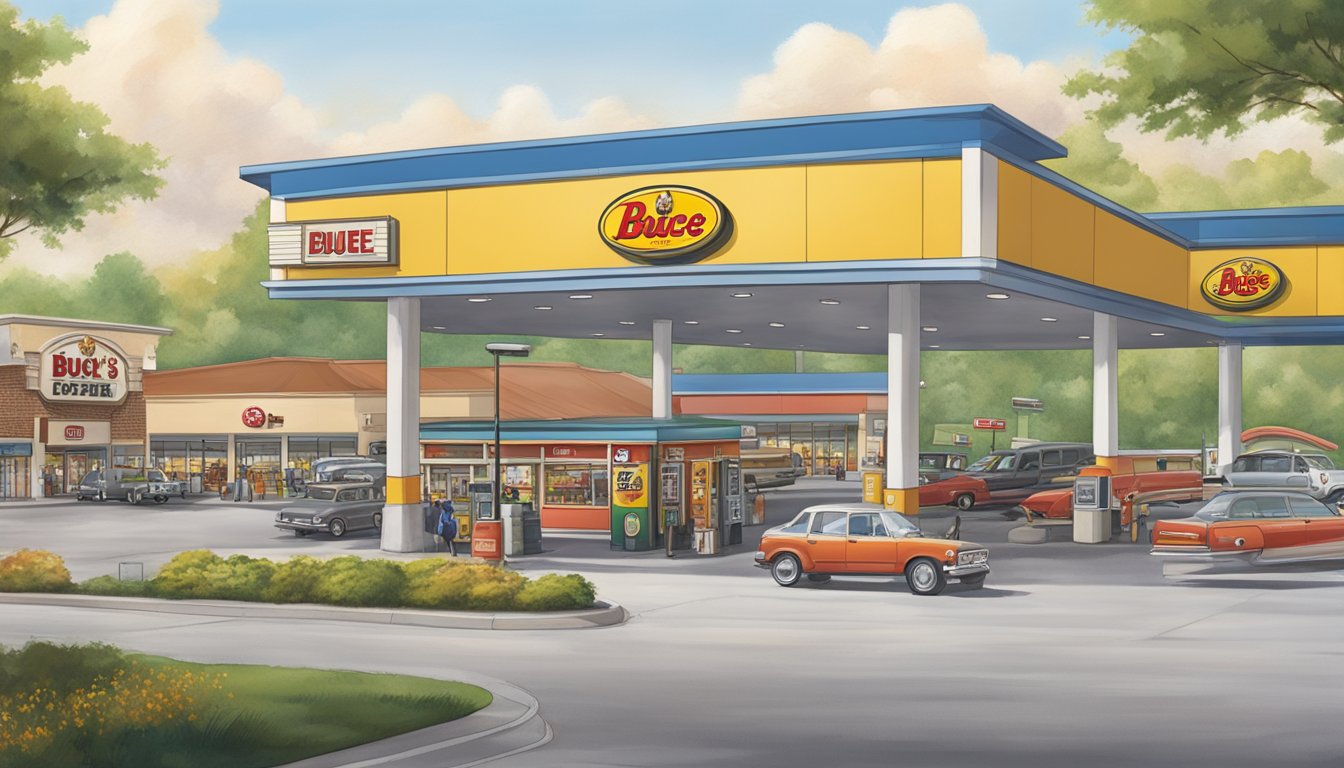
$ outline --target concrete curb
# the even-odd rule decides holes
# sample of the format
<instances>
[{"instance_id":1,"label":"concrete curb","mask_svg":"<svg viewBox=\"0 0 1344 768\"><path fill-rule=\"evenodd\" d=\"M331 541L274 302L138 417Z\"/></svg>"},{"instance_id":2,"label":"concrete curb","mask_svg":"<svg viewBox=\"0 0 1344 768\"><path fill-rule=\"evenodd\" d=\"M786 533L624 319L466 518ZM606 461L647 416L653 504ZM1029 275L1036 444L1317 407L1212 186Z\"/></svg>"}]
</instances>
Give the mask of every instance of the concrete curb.
<instances>
[{"instance_id":1,"label":"concrete curb","mask_svg":"<svg viewBox=\"0 0 1344 768\"><path fill-rule=\"evenodd\" d=\"M503 613L499 614L408 609L364 608L301 604L273 604L211 600L175 600L148 598L36 593L0 593L0 604L20 604L244 618L333 621L461 629L491 630L580 629L619 625L627 620L628 614L619 604L597 600L598 607L586 610L545 613Z\"/></svg>"}]
</instances>

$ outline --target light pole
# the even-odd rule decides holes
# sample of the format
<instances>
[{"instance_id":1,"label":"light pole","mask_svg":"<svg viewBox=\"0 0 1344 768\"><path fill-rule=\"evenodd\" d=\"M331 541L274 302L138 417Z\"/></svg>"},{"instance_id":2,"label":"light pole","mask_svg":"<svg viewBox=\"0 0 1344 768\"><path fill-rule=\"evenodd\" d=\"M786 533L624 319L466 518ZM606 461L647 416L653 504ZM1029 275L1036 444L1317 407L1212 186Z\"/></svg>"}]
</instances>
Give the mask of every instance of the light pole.
<instances>
[{"instance_id":1,"label":"light pole","mask_svg":"<svg viewBox=\"0 0 1344 768\"><path fill-rule=\"evenodd\" d=\"M500 397L500 358L504 356L515 357L527 357L531 350L531 345L511 343L490 343L484 348L493 355L494 381L494 449L492 490L493 494L492 508L496 519L500 518L499 506L501 502L501 420Z\"/></svg>"}]
</instances>

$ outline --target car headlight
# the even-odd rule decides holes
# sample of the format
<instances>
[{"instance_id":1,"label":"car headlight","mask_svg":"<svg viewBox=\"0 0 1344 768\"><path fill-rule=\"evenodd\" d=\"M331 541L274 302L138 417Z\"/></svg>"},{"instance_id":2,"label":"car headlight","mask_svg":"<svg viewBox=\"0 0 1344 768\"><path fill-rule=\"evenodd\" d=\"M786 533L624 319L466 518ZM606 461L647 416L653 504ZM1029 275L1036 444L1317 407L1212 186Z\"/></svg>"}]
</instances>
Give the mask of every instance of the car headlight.
<instances>
[{"instance_id":1,"label":"car headlight","mask_svg":"<svg viewBox=\"0 0 1344 768\"><path fill-rule=\"evenodd\" d=\"M315 524L319 524L322 522L322 518L320 515L316 515L311 518L311 522Z\"/></svg>"}]
</instances>

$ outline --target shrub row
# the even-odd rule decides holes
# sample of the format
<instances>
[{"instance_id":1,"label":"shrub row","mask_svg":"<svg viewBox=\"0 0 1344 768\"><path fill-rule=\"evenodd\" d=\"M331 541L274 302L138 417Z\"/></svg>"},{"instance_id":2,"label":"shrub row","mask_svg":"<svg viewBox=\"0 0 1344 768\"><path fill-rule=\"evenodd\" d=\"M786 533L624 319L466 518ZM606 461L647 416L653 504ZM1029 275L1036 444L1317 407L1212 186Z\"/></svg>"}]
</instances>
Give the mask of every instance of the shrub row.
<instances>
[{"instance_id":1,"label":"shrub row","mask_svg":"<svg viewBox=\"0 0 1344 768\"><path fill-rule=\"evenodd\" d=\"M459 563L431 557L406 563L348 556L324 560L302 555L280 563L241 555L223 558L205 549L176 554L150 581L125 582L106 575L73 585L61 558L49 552L23 550L0 560L0 591L72 591L85 594L154 597L172 599L216 599L279 603L317 603L347 606L398 607L492 611L551 611L589 608L595 600L595 588L584 576L551 574L532 579L491 565Z\"/></svg>"}]
</instances>

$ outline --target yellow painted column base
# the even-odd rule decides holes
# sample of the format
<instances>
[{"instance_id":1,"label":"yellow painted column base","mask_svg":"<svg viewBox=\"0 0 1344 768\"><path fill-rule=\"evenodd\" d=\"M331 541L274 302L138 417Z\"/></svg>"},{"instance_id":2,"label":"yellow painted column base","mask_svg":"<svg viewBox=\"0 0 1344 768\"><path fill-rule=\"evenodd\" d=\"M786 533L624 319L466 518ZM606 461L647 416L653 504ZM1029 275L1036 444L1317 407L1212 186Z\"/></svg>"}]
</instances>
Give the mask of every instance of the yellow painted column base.
<instances>
[{"instance_id":1,"label":"yellow painted column base","mask_svg":"<svg viewBox=\"0 0 1344 768\"><path fill-rule=\"evenodd\" d=\"M883 501L885 508L907 515L913 516L919 514L919 488L895 489L888 488L884 490Z\"/></svg>"},{"instance_id":2,"label":"yellow painted column base","mask_svg":"<svg viewBox=\"0 0 1344 768\"><path fill-rule=\"evenodd\" d=\"M399 477L387 476L386 481L386 500L388 505L412 505L421 503L421 477L417 475L410 477Z\"/></svg>"},{"instance_id":3,"label":"yellow painted column base","mask_svg":"<svg viewBox=\"0 0 1344 768\"><path fill-rule=\"evenodd\" d=\"M1114 470L1118 467L1118 457L1100 456L1096 456L1096 466Z\"/></svg>"}]
</instances>

